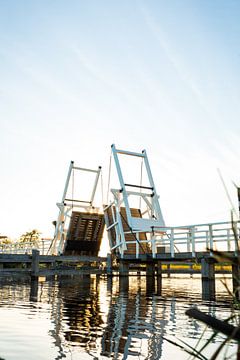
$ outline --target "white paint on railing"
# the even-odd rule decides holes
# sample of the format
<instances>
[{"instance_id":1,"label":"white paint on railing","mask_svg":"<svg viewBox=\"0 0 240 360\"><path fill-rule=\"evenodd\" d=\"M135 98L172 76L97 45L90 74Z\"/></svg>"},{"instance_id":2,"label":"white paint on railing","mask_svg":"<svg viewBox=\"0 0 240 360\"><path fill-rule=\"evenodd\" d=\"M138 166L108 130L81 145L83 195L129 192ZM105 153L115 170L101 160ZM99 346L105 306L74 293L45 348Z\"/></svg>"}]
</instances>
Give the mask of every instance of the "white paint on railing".
<instances>
[{"instance_id":1,"label":"white paint on railing","mask_svg":"<svg viewBox=\"0 0 240 360\"><path fill-rule=\"evenodd\" d=\"M48 250L51 243L51 240L41 240L36 244L24 242L18 242L7 244L1 244L0 247L0 253L7 254L32 254L32 250L34 249L39 250L40 254L43 255L47 255Z\"/></svg>"}]
</instances>

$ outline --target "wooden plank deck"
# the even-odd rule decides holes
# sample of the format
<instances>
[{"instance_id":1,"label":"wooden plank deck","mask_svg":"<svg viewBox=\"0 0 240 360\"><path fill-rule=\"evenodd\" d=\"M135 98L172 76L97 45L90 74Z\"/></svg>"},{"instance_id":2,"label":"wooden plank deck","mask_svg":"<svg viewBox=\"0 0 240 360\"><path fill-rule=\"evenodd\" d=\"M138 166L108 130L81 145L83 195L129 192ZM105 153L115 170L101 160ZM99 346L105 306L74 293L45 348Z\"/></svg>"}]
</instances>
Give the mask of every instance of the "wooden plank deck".
<instances>
[{"instance_id":1,"label":"wooden plank deck","mask_svg":"<svg viewBox=\"0 0 240 360\"><path fill-rule=\"evenodd\" d=\"M97 213L88 213L73 211L72 213L68 231L63 253L65 255L90 255L97 256L100 248L104 227L104 215Z\"/></svg>"}]
</instances>

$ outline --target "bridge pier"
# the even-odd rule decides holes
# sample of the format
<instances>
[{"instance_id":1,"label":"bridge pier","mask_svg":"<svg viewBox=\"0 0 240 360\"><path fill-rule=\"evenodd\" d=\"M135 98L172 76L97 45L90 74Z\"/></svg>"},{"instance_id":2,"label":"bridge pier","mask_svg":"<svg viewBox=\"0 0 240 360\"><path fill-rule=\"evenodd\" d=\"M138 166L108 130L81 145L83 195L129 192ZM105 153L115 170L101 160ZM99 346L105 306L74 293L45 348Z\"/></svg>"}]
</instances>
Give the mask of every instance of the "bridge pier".
<instances>
[{"instance_id":1,"label":"bridge pier","mask_svg":"<svg viewBox=\"0 0 240 360\"><path fill-rule=\"evenodd\" d=\"M31 279L38 279L39 273L39 254L40 254L39 250L33 249L32 252L32 256L31 273Z\"/></svg>"},{"instance_id":2,"label":"bridge pier","mask_svg":"<svg viewBox=\"0 0 240 360\"><path fill-rule=\"evenodd\" d=\"M129 277L127 276L120 276L119 279L119 292L128 292L129 288Z\"/></svg>"},{"instance_id":3,"label":"bridge pier","mask_svg":"<svg viewBox=\"0 0 240 360\"><path fill-rule=\"evenodd\" d=\"M38 277L32 278L31 276L30 291L30 301L32 301L36 302L38 299L38 286L39 284Z\"/></svg>"},{"instance_id":4,"label":"bridge pier","mask_svg":"<svg viewBox=\"0 0 240 360\"><path fill-rule=\"evenodd\" d=\"M215 298L215 260L212 258L202 258L201 263L201 268L202 288L202 296L203 300L214 300Z\"/></svg>"},{"instance_id":5,"label":"bridge pier","mask_svg":"<svg viewBox=\"0 0 240 360\"><path fill-rule=\"evenodd\" d=\"M236 300L240 300L240 264L236 263L233 263L232 266L232 279L233 293L235 296Z\"/></svg>"},{"instance_id":6,"label":"bridge pier","mask_svg":"<svg viewBox=\"0 0 240 360\"><path fill-rule=\"evenodd\" d=\"M127 276L128 278L129 272L129 263L127 261L121 260L120 259L119 266L119 276Z\"/></svg>"},{"instance_id":7,"label":"bridge pier","mask_svg":"<svg viewBox=\"0 0 240 360\"><path fill-rule=\"evenodd\" d=\"M106 263L107 267L107 275L111 276L112 274L112 258L111 254L107 254L107 265Z\"/></svg>"},{"instance_id":8,"label":"bridge pier","mask_svg":"<svg viewBox=\"0 0 240 360\"><path fill-rule=\"evenodd\" d=\"M161 295L162 291L162 265L161 261L157 261L156 273L157 279L157 294L160 295Z\"/></svg>"},{"instance_id":9,"label":"bridge pier","mask_svg":"<svg viewBox=\"0 0 240 360\"><path fill-rule=\"evenodd\" d=\"M146 276L149 276L154 277L155 273L155 263L153 262L147 262L146 265Z\"/></svg>"}]
</instances>

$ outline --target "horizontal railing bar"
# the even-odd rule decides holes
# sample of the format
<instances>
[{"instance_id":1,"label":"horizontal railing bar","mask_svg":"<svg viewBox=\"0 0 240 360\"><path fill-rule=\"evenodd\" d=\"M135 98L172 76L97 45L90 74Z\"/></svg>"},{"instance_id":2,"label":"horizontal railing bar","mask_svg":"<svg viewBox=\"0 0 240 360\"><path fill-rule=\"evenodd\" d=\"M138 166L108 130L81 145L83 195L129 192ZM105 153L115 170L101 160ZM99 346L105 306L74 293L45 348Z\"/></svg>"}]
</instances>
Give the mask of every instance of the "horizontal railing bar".
<instances>
[{"instance_id":1,"label":"horizontal railing bar","mask_svg":"<svg viewBox=\"0 0 240 360\"><path fill-rule=\"evenodd\" d=\"M117 220L116 222L115 222L105 229L108 231L112 228L118 224Z\"/></svg>"},{"instance_id":2,"label":"horizontal railing bar","mask_svg":"<svg viewBox=\"0 0 240 360\"><path fill-rule=\"evenodd\" d=\"M139 153L128 151L117 149L116 148L116 152L119 154L134 156L139 157L144 157L144 154L143 153Z\"/></svg>"},{"instance_id":3,"label":"horizontal railing bar","mask_svg":"<svg viewBox=\"0 0 240 360\"><path fill-rule=\"evenodd\" d=\"M106 211L107 210L115 204L112 202L110 204L105 207L104 207L103 211Z\"/></svg>"},{"instance_id":4,"label":"horizontal railing bar","mask_svg":"<svg viewBox=\"0 0 240 360\"><path fill-rule=\"evenodd\" d=\"M70 199L66 198L65 201L74 202L83 203L87 203L91 204L91 201L85 201L73 199Z\"/></svg>"},{"instance_id":5,"label":"horizontal railing bar","mask_svg":"<svg viewBox=\"0 0 240 360\"><path fill-rule=\"evenodd\" d=\"M124 183L126 184L123 185L131 187L135 187L144 189L153 190L153 187L138 185Z\"/></svg>"},{"instance_id":6,"label":"horizontal railing bar","mask_svg":"<svg viewBox=\"0 0 240 360\"><path fill-rule=\"evenodd\" d=\"M128 196L131 195L135 195L143 198L146 197L152 197L152 194L151 193L139 192L133 191L129 191L127 190L126 192Z\"/></svg>"},{"instance_id":7,"label":"horizontal railing bar","mask_svg":"<svg viewBox=\"0 0 240 360\"><path fill-rule=\"evenodd\" d=\"M89 169L87 168L75 167L74 165L73 169L85 171L89 172L98 173L101 168L100 166L98 170Z\"/></svg>"}]
</instances>

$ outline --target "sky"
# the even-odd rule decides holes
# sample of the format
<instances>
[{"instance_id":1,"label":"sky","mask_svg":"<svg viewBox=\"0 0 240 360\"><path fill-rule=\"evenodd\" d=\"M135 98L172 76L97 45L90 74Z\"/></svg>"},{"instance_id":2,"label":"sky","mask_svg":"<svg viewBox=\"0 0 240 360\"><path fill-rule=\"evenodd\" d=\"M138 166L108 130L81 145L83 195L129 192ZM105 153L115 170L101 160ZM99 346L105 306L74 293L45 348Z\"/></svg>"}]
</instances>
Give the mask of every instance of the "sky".
<instances>
[{"instance_id":1,"label":"sky","mask_svg":"<svg viewBox=\"0 0 240 360\"><path fill-rule=\"evenodd\" d=\"M61 200L70 160L79 166L95 169L102 165L104 200L107 196L111 144L115 144L117 148L139 152L146 148L166 225L174 226L224 221L229 221L231 205L219 175L219 168L234 206L238 208L236 190L232 182L240 185L240 39L240 2L236 0L147 0L118 1L102 0L41 0L0 0L0 195L1 199L0 216L0 234L15 238L32 229L38 229L44 237L52 237L54 230L52 223L57 218L58 210L56 203ZM74 185L84 189L84 181Z\"/></svg>"}]
</instances>

